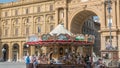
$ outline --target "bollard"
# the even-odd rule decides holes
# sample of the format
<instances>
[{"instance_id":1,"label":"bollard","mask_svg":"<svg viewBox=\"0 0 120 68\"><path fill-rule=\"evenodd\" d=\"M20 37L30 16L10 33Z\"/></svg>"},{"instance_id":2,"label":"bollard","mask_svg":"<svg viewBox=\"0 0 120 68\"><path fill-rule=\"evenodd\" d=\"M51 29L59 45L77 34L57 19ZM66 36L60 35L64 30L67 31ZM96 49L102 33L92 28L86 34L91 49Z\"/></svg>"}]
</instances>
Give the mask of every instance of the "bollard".
<instances>
[{"instance_id":1,"label":"bollard","mask_svg":"<svg viewBox=\"0 0 120 68\"><path fill-rule=\"evenodd\" d=\"M70 67L73 68L74 68L74 66Z\"/></svg>"},{"instance_id":2,"label":"bollard","mask_svg":"<svg viewBox=\"0 0 120 68\"><path fill-rule=\"evenodd\" d=\"M62 68L60 65L58 68Z\"/></svg>"}]
</instances>

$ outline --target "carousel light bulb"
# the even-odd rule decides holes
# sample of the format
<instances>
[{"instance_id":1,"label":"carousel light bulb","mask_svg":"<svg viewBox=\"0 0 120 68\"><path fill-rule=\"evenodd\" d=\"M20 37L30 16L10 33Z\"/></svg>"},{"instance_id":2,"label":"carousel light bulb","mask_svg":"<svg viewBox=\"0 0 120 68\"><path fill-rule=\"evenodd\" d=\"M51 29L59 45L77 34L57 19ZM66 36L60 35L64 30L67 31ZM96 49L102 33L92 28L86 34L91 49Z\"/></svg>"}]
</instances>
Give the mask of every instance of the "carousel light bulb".
<instances>
[{"instance_id":1,"label":"carousel light bulb","mask_svg":"<svg viewBox=\"0 0 120 68\"><path fill-rule=\"evenodd\" d=\"M28 43L26 46L29 47Z\"/></svg>"}]
</instances>

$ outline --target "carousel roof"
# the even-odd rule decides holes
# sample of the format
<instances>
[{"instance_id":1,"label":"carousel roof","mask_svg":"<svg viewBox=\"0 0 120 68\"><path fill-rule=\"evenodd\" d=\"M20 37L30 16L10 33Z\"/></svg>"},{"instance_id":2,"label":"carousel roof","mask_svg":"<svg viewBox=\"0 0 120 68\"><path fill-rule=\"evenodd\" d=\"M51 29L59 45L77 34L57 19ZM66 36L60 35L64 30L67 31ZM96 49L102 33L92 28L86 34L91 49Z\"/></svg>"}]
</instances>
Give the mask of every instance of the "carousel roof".
<instances>
[{"instance_id":1,"label":"carousel roof","mask_svg":"<svg viewBox=\"0 0 120 68\"><path fill-rule=\"evenodd\" d=\"M63 24L59 24L57 27L52 30L49 34L51 35L55 34L59 35L62 34L66 34L71 35L72 33L65 28Z\"/></svg>"},{"instance_id":2,"label":"carousel roof","mask_svg":"<svg viewBox=\"0 0 120 68\"><path fill-rule=\"evenodd\" d=\"M48 34L45 34L41 35L40 39L38 39L38 37L33 35L33 36L28 37L28 39L27 44L30 45L34 45L38 44L42 45L57 44L68 44L83 45L90 45L94 43L95 37L92 35L88 35L90 36L81 34L74 35L66 29L63 25L64 24L59 24L57 27Z\"/></svg>"}]
</instances>

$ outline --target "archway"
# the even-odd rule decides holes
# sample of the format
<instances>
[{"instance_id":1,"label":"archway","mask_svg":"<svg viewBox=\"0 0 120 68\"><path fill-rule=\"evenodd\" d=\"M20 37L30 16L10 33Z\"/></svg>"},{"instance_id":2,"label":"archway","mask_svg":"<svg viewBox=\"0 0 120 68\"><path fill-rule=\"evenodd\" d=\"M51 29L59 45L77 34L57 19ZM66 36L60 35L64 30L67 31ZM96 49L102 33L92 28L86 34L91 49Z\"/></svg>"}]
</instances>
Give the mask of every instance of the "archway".
<instances>
[{"instance_id":1,"label":"archway","mask_svg":"<svg viewBox=\"0 0 120 68\"><path fill-rule=\"evenodd\" d=\"M93 47L93 51L98 55L100 54L100 40L101 42L100 37L100 33L98 32L100 29L100 22L99 18L100 20L99 16L93 11L88 10L85 10L81 11L75 14L73 18L72 19L70 26L70 31L75 34L81 34L79 33L84 34L90 34L95 36L95 43ZM97 19L99 20L95 21L95 17L98 17Z\"/></svg>"},{"instance_id":2,"label":"archway","mask_svg":"<svg viewBox=\"0 0 120 68\"><path fill-rule=\"evenodd\" d=\"M12 51L13 49L12 60L14 61L18 61L19 50L19 46L16 42L14 45L13 43Z\"/></svg>"},{"instance_id":3,"label":"archway","mask_svg":"<svg viewBox=\"0 0 120 68\"><path fill-rule=\"evenodd\" d=\"M9 48L8 44L4 44L2 48L2 55L3 61L7 61L8 59L9 52Z\"/></svg>"},{"instance_id":4,"label":"archway","mask_svg":"<svg viewBox=\"0 0 120 68\"><path fill-rule=\"evenodd\" d=\"M25 56L29 55L29 45L28 45L25 43L24 42L23 49L23 56Z\"/></svg>"}]
</instances>

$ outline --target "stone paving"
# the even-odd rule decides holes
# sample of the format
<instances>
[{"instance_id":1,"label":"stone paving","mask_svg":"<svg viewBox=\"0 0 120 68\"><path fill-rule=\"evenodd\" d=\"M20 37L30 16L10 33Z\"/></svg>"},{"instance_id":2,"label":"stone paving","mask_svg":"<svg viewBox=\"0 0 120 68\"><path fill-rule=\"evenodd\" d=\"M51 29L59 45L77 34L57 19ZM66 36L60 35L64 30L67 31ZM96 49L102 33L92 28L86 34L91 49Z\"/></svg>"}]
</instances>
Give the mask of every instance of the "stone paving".
<instances>
[{"instance_id":1,"label":"stone paving","mask_svg":"<svg viewBox=\"0 0 120 68\"><path fill-rule=\"evenodd\" d=\"M0 68L26 68L26 67L25 63L19 62L0 62Z\"/></svg>"}]
</instances>

